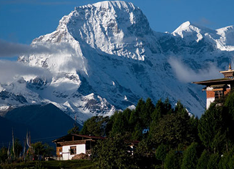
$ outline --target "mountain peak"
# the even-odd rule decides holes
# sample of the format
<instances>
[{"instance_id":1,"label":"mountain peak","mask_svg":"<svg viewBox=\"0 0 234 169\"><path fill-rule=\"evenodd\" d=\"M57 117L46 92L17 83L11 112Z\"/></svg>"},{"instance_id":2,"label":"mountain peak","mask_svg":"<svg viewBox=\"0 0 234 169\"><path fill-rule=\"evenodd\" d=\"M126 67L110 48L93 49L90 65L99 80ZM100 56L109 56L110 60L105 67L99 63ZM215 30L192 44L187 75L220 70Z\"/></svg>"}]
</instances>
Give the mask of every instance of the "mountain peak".
<instances>
[{"instance_id":1,"label":"mountain peak","mask_svg":"<svg viewBox=\"0 0 234 169\"><path fill-rule=\"evenodd\" d=\"M93 4L93 6L95 6L97 8L107 8L105 9L113 7L117 8L116 7L120 9L125 8L136 8L131 2L119 1L101 1L103 2L98 2Z\"/></svg>"},{"instance_id":2,"label":"mountain peak","mask_svg":"<svg viewBox=\"0 0 234 169\"><path fill-rule=\"evenodd\" d=\"M143 49L142 41L147 42L148 35L154 34L149 25L148 21L146 17L140 9L129 2L121 1L105 1L96 3L78 7L67 16L63 17L60 22L60 26L57 28L60 33L63 28L66 28L69 35L73 38L80 43L84 42L90 46L95 49L99 49L103 52L110 54L114 54L119 56L123 56L139 60L144 60L144 56L143 56L145 49ZM131 47L132 51L128 51Z\"/></svg>"},{"instance_id":3,"label":"mountain peak","mask_svg":"<svg viewBox=\"0 0 234 169\"><path fill-rule=\"evenodd\" d=\"M217 36L216 31L199 25L189 22L191 21L187 21L182 24L173 32L172 31L172 35L181 37L181 38L185 39L186 36L187 38L187 39L186 43L190 43L194 41L198 42L203 39L207 36L212 36L216 38Z\"/></svg>"},{"instance_id":4,"label":"mountain peak","mask_svg":"<svg viewBox=\"0 0 234 169\"><path fill-rule=\"evenodd\" d=\"M221 28L216 30L218 35L220 35L220 38L218 40L219 45L218 46L219 49L229 51L234 51L234 26L226 26L228 27Z\"/></svg>"},{"instance_id":5,"label":"mountain peak","mask_svg":"<svg viewBox=\"0 0 234 169\"><path fill-rule=\"evenodd\" d=\"M194 32L198 32L200 31L199 27L193 24L189 21L185 21L187 22L182 23L172 34L175 36L179 35L180 36L183 38L184 36L184 32L191 32L189 33L196 31Z\"/></svg>"},{"instance_id":6,"label":"mountain peak","mask_svg":"<svg viewBox=\"0 0 234 169\"><path fill-rule=\"evenodd\" d=\"M219 34L226 32L230 32L234 31L234 26L232 25L228 26L227 26L216 30L218 34Z\"/></svg>"},{"instance_id":7,"label":"mountain peak","mask_svg":"<svg viewBox=\"0 0 234 169\"><path fill-rule=\"evenodd\" d=\"M155 102L160 98L167 97L174 101L181 100L185 106L193 112L200 113L203 108L203 97L200 90L197 92L197 87L181 82L176 78L175 74L179 69L179 77L183 77L187 82L194 78L203 77L202 71L198 70L208 66L206 61L217 60L222 57L226 57L220 65L225 63L230 53L221 53L218 51L231 51L234 43L231 29L232 27L223 28L219 35L217 30L213 30L200 26L194 24L189 21L183 23L170 35L162 33L157 34L151 30L147 18L139 8L128 2L120 1L105 1L79 7L66 16L61 19L57 30L49 34L41 36L33 41L33 45L41 44L45 42L45 45L51 46L57 43L64 46L69 45L66 54L60 46L56 47L56 53L48 54L35 54L22 57L18 60L29 64L30 66L41 67L51 72L52 79L45 84L40 80L32 80L28 77L24 78L26 82L19 85L0 86L1 90L7 90L0 93L0 98L3 104L10 99L12 106L15 102L22 105L22 98L25 98L27 104L32 103L49 102L54 103L63 110L70 113L71 116L78 115L79 120L85 120L89 117L101 113L104 115L112 113L117 109L123 109L136 103L138 99L150 97ZM168 60L172 55L181 56L186 65L174 62L174 67ZM21 99L18 98L22 95Z\"/></svg>"},{"instance_id":8,"label":"mountain peak","mask_svg":"<svg viewBox=\"0 0 234 169\"><path fill-rule=\"evenodd\" d=\"M183 29L184 28L190 27L188 26L192 25L190 21L187 21L183 23L178 27Z\"/></svg>"}]
</instances>

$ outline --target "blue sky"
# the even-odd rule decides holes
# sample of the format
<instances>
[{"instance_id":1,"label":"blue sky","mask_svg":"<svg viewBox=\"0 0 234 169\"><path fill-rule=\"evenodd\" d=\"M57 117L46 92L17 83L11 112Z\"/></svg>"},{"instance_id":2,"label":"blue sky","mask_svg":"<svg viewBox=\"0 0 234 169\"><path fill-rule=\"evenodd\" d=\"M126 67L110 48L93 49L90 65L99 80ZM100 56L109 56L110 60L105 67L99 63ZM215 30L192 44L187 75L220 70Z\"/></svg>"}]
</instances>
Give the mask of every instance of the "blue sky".
<instances>
[{"instance_id":1,"label":"blue sky","mask_svg":"<svg viewBox=\"0 0 234 169\"><path fill-rule=\"evenodd\" d=\"M98 2L98 0L0 0L0 39L5 41L17 43L30 44L33 39L37 37L54 31L58 25L59 20L65 15L69 14L73 10L75 6L86 5L86 4ZM194 23L214 29L220 28L225 26L234 25L234 0L125 0L133 3L141 9L148 19L152 29L159 32L164 32L166 31L171 32L177 28L181 24L186 21L190 21Z\"/></svg>"}]
</instances>

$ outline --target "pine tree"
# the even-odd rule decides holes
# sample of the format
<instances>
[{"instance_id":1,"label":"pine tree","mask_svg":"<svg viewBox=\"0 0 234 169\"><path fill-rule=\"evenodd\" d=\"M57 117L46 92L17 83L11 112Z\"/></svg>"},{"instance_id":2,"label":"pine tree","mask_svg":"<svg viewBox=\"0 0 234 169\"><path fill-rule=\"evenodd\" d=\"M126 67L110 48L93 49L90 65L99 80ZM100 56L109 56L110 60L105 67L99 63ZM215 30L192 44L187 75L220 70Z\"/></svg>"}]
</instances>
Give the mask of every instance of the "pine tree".
<instances>
[{"instance_id":1,"label":"pine tree","mask_svg":"<svg viewBox=\"0 0 234 169\"><path fill-rule=\"evenodd\" d=\"M131 113L132 111L128 108L123 111L123 115L129 125L130 116L131 118Z\"/></svg>"},{"instance_id":2,"label":"pine tree","mask_svg":"<svg viewBox=\"0 0 234 169\"><path fill-rule=\"evenodd\" d=\"M179 113L184 116L184 117L189 118L188 112L187 111L180 101L179 100L176 104L175 110L174 111L175 113Z\"/></svg>"},{"instance_id":3,"label":"pine tree","mask_svg":"<svg viewBox=\"0 0 234 169\"><path fill-rule=\"evenodd\" d=\"M171 106L170 102L168 98L166 98L166 100L164 102L164 111L167 113L165 114L170 114L174 111L173 110Z\"/></svg>"},{"instance_id":4,"label":"pine tree","mask_svg":"<svg viewBox=\"0 0 234 169\"><path fill-rule=\"evenodd\" d=\"M172 150L166 155L165 162L165 169L180 169L181 158L179 153L174 150Z\"/></svg>"},{"instance_id":5,"label":"pine tree","mask_svg":"<svg viewBox=\"0 0 234 169\"><path fill-rule=\"evenodd\" d=\"M135 128L134 127L138 121L139 120L139 116L137 111L135 110L134 109L131 113L130 117L129 122L131 128Z\"/></svg>"},{"instance_id":6,"label":"pine tree","mask_svg":"<svg viewBox=\"0 0 234 169\"><path fill-rule=\"evenodd\" d=\"M156 150L155 155L156 159L157 159L161 161L162 161L162 168L164 168L164 162L168 151L168 147L166 145L162 144L161 145L160 144Z\"/></svg>"},{"instance_id":7,"label":"pine tree","mask_svg":"<svg viewBox=\"0 0 234 169\"><path fill-rule=\"evenodd\" d=\"M158 100L157 104L156 104L154 112L151 114L151 117L153 121L158 122L161 117L166 114L164 111L164 105L162 101L160 100L162 99Z\"/></svg>"},{"instance_id":8,"label":"pine tree","mask_svg":"<svg viewBox=\"0 0 234 169\"><path fill-rule=\"evenodd\" d=\"M231 153L225 153L222 157L219 162L219 168L222 169L229 169L229 161L231 157L229 154Z\"/></svg>"},{"instance_id":9,"label":"pine tree","mask_svg":"<svg viewBox=\"0 0 234 169\"><path fill-rule=\"evenodd\" d=\"M196 167L198 160L198 144L193 142L186 150L184 153L182 163L181 169L196 169Z\"/></svg>"},{"instance_id":10,"label":"pine tree","mask_svg":"<svg viewBox=\"0 0 234 169\"><path fill-rule=\"evenodd\" d=\"M234 155L232 155L229 160L228 163L228 165L229 169L234 169Z\"/></svg>"},{"instance_id":11,"label":"pine tree","mask_svg":"<svg viewBox=\"0 0 234 169\"><path fill-rule=\"evenodd\" d=\"M136 109L137 115L140 115L144 112L145 108L145 102L142 98L138 101L135 111Z\"/></svg>"},{"instance_id":12,"label":"pine tree","mask_svg":"<svg viewBox=\"0 0 234 169\"><path fill-rule=\"evenodd\" d=\"M141 140L142 138L142 129L140 123L139 122L135 125L134 129L132 133L132 140Z\"/></svg>"},{"instance_id":13,"label":"pine tree","mask_svg":"<svg viewBox=\"0 0 234 169\"><path fill-rule=\"evenodd\" d=\"M134 156L134 161L136 161L137 165L140 169L147 168L152 168L152 165L155 160L155 159L153 155L153 151L151 147L149 142L145 139L143 139L143 140L139 142L139 143L136 147L136 151L134 151L133 158Z\"/></svg>"},{"instance_id":14,"label":"pine tree","mask_svg":"<svg viewBox=\"0 0 234 169\"><path fill-rule=\"evenodd\" d=\"M218 106L214 103L215 104L211 104L210 108L203 114L199 121L198 130L198 134L203 144L209 149L215 153L218 152L222 152L226 149L227 141L230 139L226 136L231 135L228 133L230 130L228 125L230 124L229 119L231 119L228 113L229 112L223 111L223 107Z\"/></svg>"},{"instance_id":15,"label":"pine tree","mask_svg":"<svg viewBox=\"0 0 234 169\"><path fill-rule=\"evenodd\" d=\"M196 169L207 169L207 165L209 160L209 152L208 154L207 150L204 150L199 159L198 160L197 166Z\"/></svg>"},{"instance_id":16,"label":"pine tree","mask_svg":"<svg viewBox=\"0 0 234 169\"><path fill-rule=\"evenodd\" d=\"M219 164L218 166L220 158L218 154L214 153L216 154L212 154L209 159L207 166L207 169L218 169L219 167L218 168Z\"/></svg>"},{"instance_id":17,"label":"pine tree","mask_svg":"<svg viewBox=\"0 0 234 169\"><path fill-rule=\"evenodd\" d=\"M116 135L116 136L112 138L108 138L102 141L100 141L95 149L94 154L95 160L98 166L98 168L113 169L121 169L134 168L135 164L131 157L131 153L127 150L129 150L129 147L125 142L124 138L120 135Z\"/></svg>"},{"instance_id":18,"label":"pine tree","mask_svg":"<svg viewBox=\"0 0 234 169\"><path fill-rule=\"evenodd\" d=\"M68 130L68 134L79 134L79 126L76 124L74 124L74 127L72 129Z\"/></svg>"},{"instance_id":19,"label":"pine tree","mask_svg":"<svg viewBox=\"0 0 234 169\"><path fill-rule=\"evenodd\" d=\"M106 123L108 123L109 119L109 117L98 116L94 116L92 117L86 121L85 122L83 127L80 132L81 134L88 135L99 136L103 136L106 134L105 131L106 126L105 128Z\"/></svg>"},{"instance_id":20,"label":"pine tree","mask_svg":"<svg viewBox=\"0 0 234 169\"><path fill-rule=\"evenodd\" d=\"M164 115L158 123L156 127L154 127L150 128L150 137L152 140L153 141L159 144L166 144L170 146L172 148L177 148L177 147L179 144L188 145L192 142L193 142L195 137L194 136L192 132L191 134L191 126L189 122L189 119L185 118L184 117L182 114L178 114L172 113L173 114Z\"/></svg>"},{"instance_id":21,"label":"pine tree","mask_svg":"<svg viewBox=\"0 0 234 169\"><path fill-rule=\"evenodd\" d=\"M219 163L219 168L222 169L234 169L234 157L233 159L234 155L234 148L233 148L228 152L224 153L221 157Z\"/></svg>"},{"instance_id":22,"label":"pine tree","mask_svg":"<svg viewBox=\"0 0 234 169\"><path fill-rule=\"evenodd\" d=\"M151 99L149 97L146 101L143 112L141 113L143 114L140 114L143 124L143 127L147 128L148 127L149 127L151 120L151 115L154 111L155 108L153 104Z\"/></svg>"},{"instance_id":23,"label":"pine tree","mask_svg":"<svg viewBox=\"0 0 234 169\"><path fill-rule=\"evenodd\" d=\"M118 112L118 114L117 114L113 124L111 132L111 136L113 136L117 134L125 135L123 134L125 133L127 129L128 123L127 119L125 118L122 112Z\"/></svg>"}]
</instances>

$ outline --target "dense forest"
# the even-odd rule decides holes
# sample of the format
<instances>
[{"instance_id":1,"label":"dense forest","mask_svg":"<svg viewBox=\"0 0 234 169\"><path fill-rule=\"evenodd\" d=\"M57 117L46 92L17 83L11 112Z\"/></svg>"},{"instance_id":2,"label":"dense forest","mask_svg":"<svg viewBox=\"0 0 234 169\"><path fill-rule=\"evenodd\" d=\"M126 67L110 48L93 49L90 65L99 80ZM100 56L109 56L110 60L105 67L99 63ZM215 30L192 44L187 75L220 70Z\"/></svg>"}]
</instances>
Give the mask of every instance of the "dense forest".
<instances>
[{"instance_id":1,"label":"dense forest","mask_svg":"<svg viewBox=\"0 0 234 169\"><path fill-rule=\"evenodd\" d=\"M224 98L213 103L208 110L206 110L200 118L195 117L189 113L183 105L178 101L175 107L172 106L167 98L165 101L160 100L154 105L149 97L146 101L140 99L134 110L126 109L123 111L117 111L111 117L95 116L87 120L81 130L76 125L67 133L74 133L86 135L103 136L107 138L99 142L93 150L92 160L97 168L108 169L118 169L133 168L144 169L145 168L164 169L234 169L234 92L232 92ZM32 145L37 156L51 153L52 149L45 144L39 142ZM7 148L3 147L0 151L0 163L4 162L7 157ZM14 157L20 156L18 150L22 151L23 148L16 139L14 150L15 150Z\"/></svg>"},{"instance_id":2,"label":"dense forest","mask_svg":"<svg viewBox=\"0 0 234 169\"><path fill-rule=\"evenodd\" d=\"M155 106L149 98L145 101L141 98L134 110L128 109L116 112L110 117L95 116L87 120L80 132L80 134L99 136L107 136L106 140L99 143L96 147L93 160L97 162L98 167L107 169L110 168L147 168L184 169L214 169L218 168L223 169L234 169L234 93L232 92L224 99L214 103L203 114L199 119L188 113L185 107L178 101L173 109L168 99L164 101L158 100ZM134 144L134 150L130 149L132 144Z\"/></svg>"}]
</instances>

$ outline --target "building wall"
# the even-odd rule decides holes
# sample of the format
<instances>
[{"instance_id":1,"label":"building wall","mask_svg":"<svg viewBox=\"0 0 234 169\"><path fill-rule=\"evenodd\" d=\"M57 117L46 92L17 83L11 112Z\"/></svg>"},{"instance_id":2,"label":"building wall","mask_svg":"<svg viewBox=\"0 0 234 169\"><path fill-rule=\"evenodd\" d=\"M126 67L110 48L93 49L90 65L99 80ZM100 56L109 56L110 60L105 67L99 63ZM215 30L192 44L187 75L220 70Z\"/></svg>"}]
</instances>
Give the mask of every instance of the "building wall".
<instances>
[{"instance_id":1,"label":"building wall","mask_svg":"<svg viewBox=\"0 0 234 169\"><path fill-rule=\"evenodd\" d=\"M212 87L207 87L206 92L207 97L206 104L206 109L208 109L209 108L211 103L215 101L215 92L214 92ZM226 88L226 90L224 92L224 96L230 92L231 90L231 88Z\"/></svg>"},{"instance_id":2,"label":"building wall","mask_svg":"<svg viewBox=\"0 0 234 169\"><path fill-rule=\"evenodd\" d=\"M213 91L206 91L207 98L214 98L215 96L215 92Z\"/></svg>"},{"instance_id":3,"label":"building wall","mask_svg":"<svg viewBox=\"0 0 234 169\"><path fill-rule=\"evenodd\" d=\"M58 157L62 157L62 155L60 154L62 151L62 147L58 147L57 145L56 150L56 156Z\"/></svg>"},{"instance_id":4,"label":"building wall","mask_svg":"<svg viewBox=\"0 0 234 169\"><path fill-rule=\"evenodd\" d=\"M230 88L228 89L225 90L227 91L224 91L224 95L228 94L231 90Z\"/></svg>"},{"instance_id":5,"label":"building wall","mask_svg":"<svg viewBox=\"0 0 234 169\"><path fill-rule=\"evenodd\" d=\"M70 147L72 146L76 146L76 154L85 153L86 153L86 145L84 144L80 144L76 145L67 145L62 147L62 152L63 160L71 160L73 156L74 158L75 154L73 155L70 154Z\"/></svg>"},{"instance_id":6,"label":"building wall","mask_svg":"<svg viewBox=\"0 0 234 169\"><path fill-rule=\"evenodd\" d=\"M209 97L211 98L207 98L206 103L206 109L208 109L209 108L211 103L214 102L215 98L216 97Z\"/></svg>"}]
</instances>

